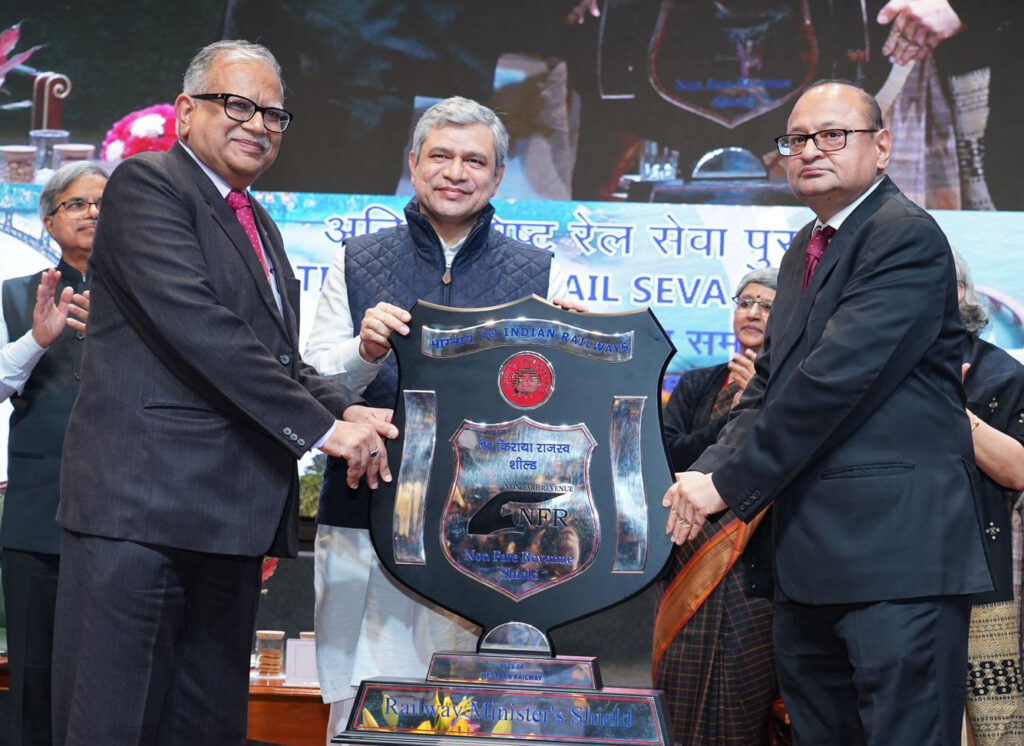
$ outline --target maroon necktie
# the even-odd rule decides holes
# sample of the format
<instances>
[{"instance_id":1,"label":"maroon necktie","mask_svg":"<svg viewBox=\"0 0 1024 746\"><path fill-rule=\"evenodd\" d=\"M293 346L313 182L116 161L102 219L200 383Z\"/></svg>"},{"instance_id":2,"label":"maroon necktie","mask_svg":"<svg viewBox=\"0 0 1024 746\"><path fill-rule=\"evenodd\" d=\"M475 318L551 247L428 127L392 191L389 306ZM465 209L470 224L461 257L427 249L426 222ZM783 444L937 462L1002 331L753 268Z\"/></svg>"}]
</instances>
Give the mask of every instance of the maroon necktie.
<instances>
[{"instance_id":1,"label":"maroon necktie","mask_svg":"<svg viewBox=\"0 0 1024 746\"><path fill-rule=\"evenodd\" d=\"M826 226L821 229L814 232L808 243L806 250L805 270L803 280L802 291L805 291L822 256L830 240L837 230L830 226Z\"/></svg>"},{"instance_id":2,"label":"maroon necktie","mask_svg":"<svg viewBox=\"0 0 1024 746\"><path fill-rule=\"evenodd\" d=\"M240 190L231 190L226 197L227 204L234 210L236 217L250 241L266 276L269 278L269 268L259 240L253 212L248 196Z\"/></svg>"}]
</instances>

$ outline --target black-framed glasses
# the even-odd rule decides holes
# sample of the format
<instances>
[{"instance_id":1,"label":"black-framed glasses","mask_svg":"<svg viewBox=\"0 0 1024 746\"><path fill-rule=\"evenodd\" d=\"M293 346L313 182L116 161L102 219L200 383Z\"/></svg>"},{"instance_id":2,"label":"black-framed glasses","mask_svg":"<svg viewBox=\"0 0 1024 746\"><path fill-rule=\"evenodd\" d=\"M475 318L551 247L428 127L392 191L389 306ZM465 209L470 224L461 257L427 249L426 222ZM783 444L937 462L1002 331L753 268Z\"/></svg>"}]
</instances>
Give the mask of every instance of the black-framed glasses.
<instances>
[{"instance_id":1,"label":"black-framed glasses","mask_svg":"<svg viewBox=\"0 0 1024 746\"><path fill-rule=\"evenodd\" d=\"M823 152L832 152L841 150L846 147L848 134L859 133L874 133L880 130L876 129L828 129L813 133L803 134L785 134L774 139L780 154L784 156L794 156L800 154L806 146L807 141L812 140L817 148Z\"/></svg>"},{"instance_id":2,"label":"black-framed glasses","mask_svg":"<svg viewBox=\"0 0 1024 746\"><path fill-rule=\"evenodd\" d=\"M738 296L731 299L735 302L738 309L746 311L752 308L756 305L761 311L767 314L771 312L773 302L769 300L762 300L749 296Z\"/></svg>"},{"instance_id":3,"label":"black-framed glasses","mask_svg":"<svg viewBox=\"0 0 1024 746\"><path fill-rule=\"evenodd\" d=\"M190 94L192 98L211 101L216 100L222 101L225 113L230 119L240 122L247 122L258 112L262 114L263 123L266 129L275 132L284 132L290 124L293 118L291 113L283 109L275 107L261 107L251 100L240 95L225 93L205 93L203 94Z\"/></svg>"},{"instance_id":4,"label":"black-framed glasses","mask_svg":"<svg viewBox=\"0 0 1024 746\"><path fill-rule=\"evenodd\" d=\"M70 217L79 218L84 216L88 213L90 206L95 206L98 214L102 201L102 197L94 201L90 201L79 198L74 198L60 203L47 215L52 216L63 208Z\"/></svg>"}]
</instances>

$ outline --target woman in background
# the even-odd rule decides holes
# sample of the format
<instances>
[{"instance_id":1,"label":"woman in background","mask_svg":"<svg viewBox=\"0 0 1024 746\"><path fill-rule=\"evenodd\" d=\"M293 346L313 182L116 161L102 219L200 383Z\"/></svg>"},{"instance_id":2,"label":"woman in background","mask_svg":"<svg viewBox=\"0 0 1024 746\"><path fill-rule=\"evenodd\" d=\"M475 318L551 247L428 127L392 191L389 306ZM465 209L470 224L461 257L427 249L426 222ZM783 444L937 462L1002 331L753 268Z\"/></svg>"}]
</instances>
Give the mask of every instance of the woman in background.
<instances>
[{"instance_id":1,"label":"woman in background","mask_svg":"<svg viewBox=\"0 0 1024 746\"><path fill-rule=\"evenodd\" d=\"M1024 707L1018 620L1013 594L1010 512L1017 494L1024 488L1024 366L1000 348L978 337L988 322L988 312L978 300L970 273L962 257L954 252L961 317L970 335L964 358L964 386L967 397L966 416L970 419L976 461L979 472L979 494L983 516L984 540L996 589L974 597L969 632L967 696L967 718L975 746L1007 746L1024 743Z\"/></svg>"},{"instance_id":2,"label":"woman in background","mask_svg":"<svg viewBox=\"0 0 1024 746\"><path fill-rule=\"evenodd\" d=\"M770 523L757 518L747 525L727 511L716 521L708 521L697 540L673 548L655 620L653 660L654 686L665 691L668 717L675 745L758 746L767 742L769 711L777 692L772 643L773 606L770 555ZM727 364L689 370L680 379L664 410L665 435L674 472L685 471L708 446L714 443L754 371L753 360L761 348L777 284L777 269L757 269L741 279L734 301L733 329L740 349Z\"/></svg>"}]
</instances>

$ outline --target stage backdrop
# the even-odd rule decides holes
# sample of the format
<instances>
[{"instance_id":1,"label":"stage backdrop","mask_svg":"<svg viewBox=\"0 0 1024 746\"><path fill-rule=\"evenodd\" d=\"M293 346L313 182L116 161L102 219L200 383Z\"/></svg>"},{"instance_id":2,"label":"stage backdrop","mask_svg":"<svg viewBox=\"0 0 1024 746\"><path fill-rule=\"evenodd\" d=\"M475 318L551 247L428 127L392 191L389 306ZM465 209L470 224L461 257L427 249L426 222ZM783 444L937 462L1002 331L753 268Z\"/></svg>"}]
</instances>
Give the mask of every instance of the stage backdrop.
<instances>
[{"instance_id":1,"label":"stage backdrop","mask_svg":"<svg viewBox=\"0 0 1024 746\"><path fill-rule=\"evenodd\" d=\"M1019 52L1024 2L951 2L964 24L962 32L941 43L925 63L897 71L881 52L892 25L877 22L886 0L595 0L601 16L582 15L584 23L564 23L580 0L197 0L92 3L86 13L72 0L2 0L0 29L23 20L16 52L42 45L28 63L35 68L67 74L71 83L60 122L74 141L99 144L112 124L127 113L176 98L187 61L201 46L221 38L258 39L275 52L283 67L288 107L296 116L278 161L261 182L263 189L394 195L400 186L410 129L424 103L458 93L487 103L500 113L511 134L510 167L502 193L505 198L597 200L621 197L636 201L792 205L782 173L770 157L798 91L813 79L842 76L874 93L885 89L886 125L893 130L898 156L890 169L902 189L928 208L1024 210L1024 190L1018 188L1024 153L1017 131L1024 118L1024 99L1018 92L1024 61ZM0 144L28 143L29 111L8 107L31 97L31 80L23 71L11 71L0 94Z\"/></svg>"},{"instance_id":2,"label":"stage backdrop","mask_svg":"<svg viewBox=\"0 0 1024 746\"><path fill-rule=\"evenodd\" d=\"M496 226L505 233L551 251L570 275L566 295L601 313L651 307L677 347L665 388L672 388L680 371L724 361L736 347L731 328L732 298L738 280L754 267L777 266L793 233L813 217L807 208L496 200ZM296 276L302 284L302 339L307 336L324 277L340 244L347 238L402 223L405 198L288 192L257 192L257 196L281 228ZM993 322L982 336L1024 359L1024 266L1019 259L1018 237L1024 234L1024 212L935 211L934 215L954 245L966 258L993 311ZM0 184L0 279L36 271L53 264L56 251L45 236L35 211L39 188ZM5 474L6 445L1 449Z\"/></svg>"}]
</instances>

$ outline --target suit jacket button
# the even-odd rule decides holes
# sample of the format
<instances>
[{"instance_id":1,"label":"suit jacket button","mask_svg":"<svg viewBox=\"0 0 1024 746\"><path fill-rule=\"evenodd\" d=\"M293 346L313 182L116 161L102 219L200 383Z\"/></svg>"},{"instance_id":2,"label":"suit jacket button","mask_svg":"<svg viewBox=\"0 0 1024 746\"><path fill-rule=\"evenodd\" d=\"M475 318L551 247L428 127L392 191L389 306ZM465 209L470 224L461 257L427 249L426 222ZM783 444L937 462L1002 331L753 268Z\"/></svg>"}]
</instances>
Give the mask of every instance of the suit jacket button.
<instances>
[{"instance_id":1,"label":"suit jacket button","mask_svg":"<svg viewBox=\"0 0 1024 746\"><path fill-rule=\"evenodd\" d=\"M284 427L283 431L285 435L291 435L293 431L290 427Z\"/></svg>"},{"instance_id":2,"label":"suit jacket button","mask_svg":"<svg viewBox=\"0 0 1024 746\"><path fill-rule=\"evenodd\" d=\"M299 437L297 434L293 433L289 435L289 438L293 441L297 441Z\"/></svg>"},{"instance_id":3,"label":"suit jacket button","mask_svg":"<svg viewBox=\"0 0 1024 746\"><path fill-rule=\"evenodd\" d=\"M306 440L305 442L304 438L299 438L297 442L299 446L303 446L303 448L306 444Z\"/></svg>"},{"instance_id":4,"label":"suit jacket button","mask_svg":"<svg viewBox=\"0 0 1024 746\"><path fill-rule=\"evenodd\" d=\"M86 338L86 334L82 332L76 332L75 336L77 340L83 340Z\"/></svg>"},{"instance_id":5,"label":"suit jacket button","mask_svg":"<svg viewBox=\"0 0 1024 746\"><path fill-rule=\"evenodd\" d=\"M291 359L289 355L287 354L283 354L279 356L279 360L283 365L287 365L289 364Z\"/></svg>"},{"instance_id":6,"label":"suit jacket button","mask_svg":"<svg viewBox=\"0 0 1024 746\"><path fill-rule=\"evenodd\" d=\"M74 380L81 380L82 376L82 374L80 370L75 370L73 374Z\"/></svg>"}]
</instances>

